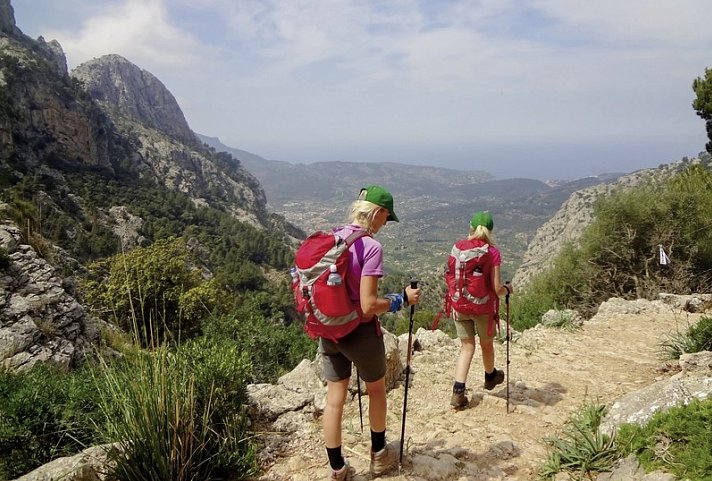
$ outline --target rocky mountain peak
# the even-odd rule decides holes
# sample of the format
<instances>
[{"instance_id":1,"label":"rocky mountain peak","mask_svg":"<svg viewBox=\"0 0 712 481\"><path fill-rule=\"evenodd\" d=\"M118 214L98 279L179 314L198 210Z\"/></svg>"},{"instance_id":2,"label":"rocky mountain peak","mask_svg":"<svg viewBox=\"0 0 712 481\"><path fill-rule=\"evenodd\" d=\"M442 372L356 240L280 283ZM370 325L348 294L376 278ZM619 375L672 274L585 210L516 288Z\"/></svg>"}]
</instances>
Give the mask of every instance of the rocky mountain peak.
<instances>
[{"instance_id":1,"label":"rocky mountain peak","mask_svg":"<svg viewBox=\"0 0 712 481\"><path fill-rule=\"evenodd\" d=\"M68 74L66 56L60 44L57 40L45 41L44 37L40 36L36 39L40 48L45 54L47 58L56 68L57 74L65 76Z\"/></svg>"},{"instance_id":2,"label":"rocky mountain peak","mask_svg":"<svg viewBox=\"0 0 712 481\"><path fill-rule=\"evenodd\" d=\"M0 0L0 32L2 32L10 35L14 35L18 33L18 30L15 21L14 10L9 0Z\"/></svg>"},{"instance_id":3,"label":"rocky mountain peak","mask_svg":"<svg viewBox=\"0 0 712 481\"><path fill-rule=\"evenodd\" d=\"M80 65L71 72L71 76L83 82L90 95L98 101L118 110L121 115L132 119L146 126L153 128L186 145L193 146L199 143L191 130L175 98L159 79L149 72L140 68L120 55L112 54L90 60Z\"/></svg>"}]
</instances>

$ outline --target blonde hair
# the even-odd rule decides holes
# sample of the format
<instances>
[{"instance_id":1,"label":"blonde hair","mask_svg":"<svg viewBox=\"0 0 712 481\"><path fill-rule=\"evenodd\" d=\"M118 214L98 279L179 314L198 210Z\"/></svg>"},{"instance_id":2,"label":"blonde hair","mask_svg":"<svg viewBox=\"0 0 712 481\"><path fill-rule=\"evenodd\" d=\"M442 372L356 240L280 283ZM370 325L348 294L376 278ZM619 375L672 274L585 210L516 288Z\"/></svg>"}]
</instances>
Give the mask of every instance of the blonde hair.
<instances>
[{"instance_id":1,"label":"blonde hair","mask_svg":"<svg viewBox=\"0 0 712 481\"><path fill-rule=\"evenodd\" d=\"M494 237L491 231L486 227L482 225L479 225L475 228L470 227L468 238L470 240L474 239L478 239L483 241L490 245L494 245Z\"/></svg>"},{"instance_id":2,"label":"blonde hair","mask_svg":"<svg viewBox=\"0 0 712 481\"><path fill-rule=\"evenodd\" d=\"M382 207L368 201L362 200L357 200L352 203L349 216L349 221L365 228L370 233L372 233L372 226L375 216Z\"/></svg>"}]
</instances>

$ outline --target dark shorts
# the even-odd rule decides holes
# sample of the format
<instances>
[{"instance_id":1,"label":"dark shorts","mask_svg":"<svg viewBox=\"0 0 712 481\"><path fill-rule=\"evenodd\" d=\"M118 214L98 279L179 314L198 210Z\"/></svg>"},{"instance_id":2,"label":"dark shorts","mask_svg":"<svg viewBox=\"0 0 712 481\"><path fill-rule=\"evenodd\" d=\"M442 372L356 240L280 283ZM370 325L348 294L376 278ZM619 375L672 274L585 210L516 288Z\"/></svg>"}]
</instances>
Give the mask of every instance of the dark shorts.
<instances>
[{"instance_id":1,"label":"dark shorts","mask_svg":"<svg viewBox=\"0 0 712 481\"><path fill-rule=\"evenodd\" d=\"M320 337L318 351L321 355L324 377L330 381L339 381L351 377L352 364L357 367L360 377L366 382L375 382L384 376L386 372L386 364L385 349L379 321L363 323L352 332L343 338L337 343Z\"/></svg>"}]
</instances>

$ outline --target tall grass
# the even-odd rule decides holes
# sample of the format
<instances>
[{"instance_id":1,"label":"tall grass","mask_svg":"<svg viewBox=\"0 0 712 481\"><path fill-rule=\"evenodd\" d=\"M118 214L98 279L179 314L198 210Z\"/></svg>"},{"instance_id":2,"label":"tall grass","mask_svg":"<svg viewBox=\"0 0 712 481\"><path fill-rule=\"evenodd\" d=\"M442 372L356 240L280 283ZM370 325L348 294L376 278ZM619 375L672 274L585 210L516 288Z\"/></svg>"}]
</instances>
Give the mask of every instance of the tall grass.
<instances>
[{"instance_id":1,"label":"tall grass","mask_svg":"<svg viewBox=\"0 0 712 481\"><path fill-rule=\"evenodd\" d=\"M249 364L244 356L228 344L200 340L174 351L163 345L111 365L102 362L102 385L106 386L101 394L101 406L104 417L103 433L107 440L119 446L110 452L110 457L115 464L113 475L120 481L181 481L223 479L230 473L237 478L256 473L256 466L254 460L255 449L250 440L247 419L243 411L245 379L249 372ZM201 355L194 358L188 356L199 351Z\"/></svg>"},{"instance_id":2,"label":"tall grass","mask_svg":"<svg viewBox=\"0 0 712 481\"><path fill-rule=\"evenodd\" d=\"M133 361L103 367L106 391L102 392L101 405L106 421L104 428L108 439L118 443L119 447L111 452L111 458L116 462L115 475L119 480L173 481L204 480L210 477L210 433L208 420L211 415L212 407L209 401L200 408L196 395L195 379L187 370L179 369L171 359L171 355L166 347L160 347L150 353L138 355Z\"/></svg>"}]
</instances>

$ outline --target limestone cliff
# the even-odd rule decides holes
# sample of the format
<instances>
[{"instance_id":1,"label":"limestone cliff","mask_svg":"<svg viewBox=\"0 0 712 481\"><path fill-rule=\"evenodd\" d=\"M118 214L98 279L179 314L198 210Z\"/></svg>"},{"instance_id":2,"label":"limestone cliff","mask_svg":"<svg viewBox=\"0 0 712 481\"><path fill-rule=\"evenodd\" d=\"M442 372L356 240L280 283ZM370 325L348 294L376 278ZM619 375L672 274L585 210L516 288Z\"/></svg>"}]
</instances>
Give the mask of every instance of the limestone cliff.
<instances>
[{"instance_id":1,"label":"limestone cliff","mask_svg":"<svg viewBox=\"0 0 712 481\"><path fill-rule=\"evenodd\" d=\"M112 171L110 143L112 128L108 119L93 102L76 95L76 90L66 73L66 61L60 45L56 41L46 42L42 39L35 41L21 34L6 34L4 30L0 34L0 129L0 161L21 157L25 160L23 168L36 166L50 162L105 169Z\"/></svg>"},{"instance_id":2,"label":"limestone cliff","mask_svg":"<svg viewBox=\"0 0 712 481\"><path fill-rule=\"evenodd\" d=\"M190 129L181 110L174 97L156 77L118 55L106 55L82 64L71 72L71 77L79 81L91 98L96 100L124 137L130 140L137 155L134 167L169 188L189 195L197 205L218 205L228 210L237 218L261 228L266 228L270 223L265 193L257 179L240 165L239 161L227 156L219 156L202 144Z\"/></svg>"},{"instance_id":3,"label":"limestone cliff","mask_svg":"<svg viewBox=\"0 0 712 481\"><path fill-rule=\"evenodd\" d=\"M14 15L14 10L11 5L10 0L0 0L0 32L10 35L19 33L19 30L16 25Z\"/></svg>"}]
</instances>

